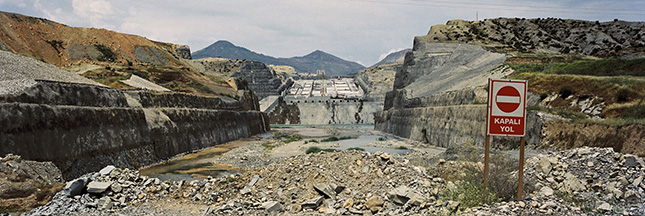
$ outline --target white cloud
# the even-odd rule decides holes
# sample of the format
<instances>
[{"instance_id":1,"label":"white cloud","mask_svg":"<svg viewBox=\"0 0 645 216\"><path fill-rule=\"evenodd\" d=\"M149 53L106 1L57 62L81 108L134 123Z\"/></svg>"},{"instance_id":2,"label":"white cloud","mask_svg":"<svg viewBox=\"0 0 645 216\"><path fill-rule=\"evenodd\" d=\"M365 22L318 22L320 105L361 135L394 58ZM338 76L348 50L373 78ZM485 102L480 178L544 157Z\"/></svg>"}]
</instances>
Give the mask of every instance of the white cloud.
<instances>
[{"instance_id":1,"label":"white cloud","mask_svg":"<svg viewBox=\"0 0 645 216\"><path fill-rule=\"evenodd\" d=\"M434 24L445 24L447 20L456 19L474 20L478 12L480 19L502 17L555 17L594 20L612 20L616 18L626 20L643 20L643 11L633 11L645 7L645 0L625 0L618 4L610 0L570 1L505 0L475 1L471 4L410 0L306 0L232 0L220 1L204 0L178 1L166 0L144 1L116 0L0 0L0 9L47 18L72 26L104 28L145 37L155 40L189 45L194 52L218 40L228 40L236 44L264 54L280 57L303 56L315 50L321 50L351 61L359 61L365 64L372 64L401 47L412 47L413 36L424 35ZM599 5L612 5L606 12L566 9L571 7L605 9ZM618 8L632 11L623 14ZM21 8L21 4L28 5Z\"/></svg>"},{"instance_id":2,"label":"white cloud","mask_svg":"<svg viewBox=\"0 0 645 216\"><path fill-rule=\"evenodd\" d=\"M112 28L117 25L120 20L111 19L114 14L112 7L110 3L104 0L72 0L72 6L73 10L76 15L80 16L81 19L87 19L92 27Z\"/></svg>"},{"instance_id":3,"label":"white cloud","mask_svg":"<svg viewBox=\"0 0 645 216\"><path fill-rule=\"evenodd\" d=\"M98 15L108 15L113 13L112 9L112 5L108 2L104 0L73 0L72 5L75 13L83 17L90 17Z\"/></svg>"}]
</instances>

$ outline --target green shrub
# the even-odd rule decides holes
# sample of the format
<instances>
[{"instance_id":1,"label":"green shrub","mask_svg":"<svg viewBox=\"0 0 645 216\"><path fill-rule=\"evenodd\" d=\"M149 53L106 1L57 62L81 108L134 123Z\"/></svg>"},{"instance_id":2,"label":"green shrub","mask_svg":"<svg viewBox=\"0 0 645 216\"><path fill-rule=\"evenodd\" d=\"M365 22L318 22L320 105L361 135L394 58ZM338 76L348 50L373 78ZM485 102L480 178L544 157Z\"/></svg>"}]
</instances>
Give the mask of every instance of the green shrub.
<instances>
[{"instance_id":1,"label":"green shrub","mask_svg":"<svg viewBox=\"0 0 645 216\"><path fill-rule=\"evenodd\" d=\"M346 149L348 150L352 150L361 151L365 151L365 149L358 147L354 147Z\"/></svg>"},{"instance_id":2,"label":"green shrub","mask_svg":"<svg viewBox=\"0 0 645 216\"><path fill-rule=\"evenodd\" d=\"M97 58L97 60L101 61L105 61L112 62L116 59L116 55L111 49L106 46L101 44L96 44L98 45L94 45L94 46L102 55Z\"/></svg>"},{"instance_id":3,"label":"green shrub","mask_svg":"<svg viewBox=\"0 0 645 216\"><path fill-rule=\"evenodd\" d=\"M565 99L571 95L573 95L575 92L573 88L569 86L564 86L560 88L559 93L561 98Z\"/></svg>"},{"instance_id":4,"label":"green shrub","mask_svg":"<svg viewBox=\"0 0 645 216\"><path fill-rule=\"evenodd\" d=\"M376 140L381 141L386 141L386 138L384 137L380 137Z\"/></svg>"},{"instance_id":5,"label":"green shrub","mask_svg":"<svg viewBox=\"0 0 645 216\"><path fill-rule=\"evenodd\" d=\"M631 91L627 88L620 88L616 93L616 100L619 102L625 102L629 101L629 98L631 94Z\"/></svg>"},{"instance_id":6,"label":"green shrub","mask_svg":"<svg viewBox=\"0 0 645 216\"><path fill-rule=\"evenodd\" d=\"M304 152L307 154L323 152L331 152L340 151L336 149L326 148L322 149L324 148L315 147L314 145L314 147L310 147Z\"/></svg>"},{"instance_id":7,"label":"green shrub","mask_svg":"<svg viewBox=\"0 0 645 216\"><path fill-rule=\"evenodd\" d=\"M545 92L546 93L541 93L540 96L540 101L544 100L547 96L548 97L549 94Z\"/></svg>"},{"instance_id":8,"label":"green shrub","mask_svg":"<svg viewBox=\"0 0 645 216\"><path fill-rule=\"evenodd\" d=\"M404 146L399 146L397 147L396 148L396 149L403 150L408 150L408 148Z\"/></svg>"},{"instance_id":9,"label":"green shrub","mask_svg":"<svg viewBox=\"0 0 645 216\"><path fill-rule=\"evenodd\" d=\"M318 142L330 142L344 140L351 139L353 138L348 136L340 137L341 138L334 136L329 137L324 139L322 139Z\"/></svg>"},{"instance_id":10,"label":"green shrub","mask_svg":"<svg viewBox=\"0 0 645 216\"><path fill-rule=\"evenodd\" d=\"M451 189L443 191L440 196L443 201L451 200L460 202L463 208L467 208L487 204L504 201L509 201L515 198L517 194L517 178L512 175L518 168L518 161L502 153L496 154L491 154L489 162L489 171L487 191L484 194L483 173L483 167L480 162L484 162L480 154L482 149L478 149L472 143L468 143L456 148L457 157L463 162L459 165L439 167L437 173L442 177L448 181L455 182L455 187ZM524 177L524 194L530 194L534 189L530 180Z\"/></svg>"}]
</instances>

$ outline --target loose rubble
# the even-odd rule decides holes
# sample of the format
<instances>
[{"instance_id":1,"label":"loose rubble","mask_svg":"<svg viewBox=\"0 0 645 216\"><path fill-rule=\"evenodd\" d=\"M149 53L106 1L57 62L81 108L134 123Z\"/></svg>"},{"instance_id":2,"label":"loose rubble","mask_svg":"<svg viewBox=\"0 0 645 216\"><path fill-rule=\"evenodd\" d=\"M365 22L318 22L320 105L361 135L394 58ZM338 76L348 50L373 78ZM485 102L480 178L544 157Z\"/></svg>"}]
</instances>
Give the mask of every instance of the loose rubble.
<instances>
[{"instance_id":1,"label":"loose rubble","mask_svg":"<svg viewBox=\"0 0 645 216\"><path fill-rule=\"evenodd\" d=\"M562 152L551 153L527 159L525 179L532 179L538 189L520 201L511 201L470 208L466 208L459 202L441 197L441 192L457 184L443 179L433 173L428 173L428 167L411 165L413 158L431 157L418 153L403 155L392 155L380 152L372 154L359 151L350 151L310 154L291 157L264 167L229 176L191 181L165 181L141 175L137 171L108 167L100 172L90 173L68 183L64 190L56 195L53 201L46 205L32 210L29 215L83 214L96 215L119 214L174 214L149 206L149 202L167 200L198 208L199 215L307 215L329 214L342 215L451 215L578 215L601 214L644 215L645 211L643 204L643 175L645 167L641 158L614 152L610 149L590 148L580 148ZM441 165L432 164L427 166L443 166L454 161L439 160Z\"/></svg>"},{"instance_id":2,"label":"loose rubble","mask_svg":"<svg viewBox=\"0 0 645 216\"><path fill-rule=\"evenodd\" d=\"M506 203L499 203L489 206L474 208L470 214L477 215L518 215L525 214L554 215L583 215L592 214L615 215L645 215L645 185L642 181L645 171L645 164L642 158L633 155L617 153L610 148L595 148L584 147L561 152L552 152L527 159L527 165L525 171L525 179L533 180L538 191L521 201L513 201Z\"/></svg>"},{"instance_id":3,"label":"loose rubble","mask_svg":"<svg viewBox=\"0 0 645 216\"><path fill-rule=\"evenodd\" d=\"M37 206L45 204L62 188L62 175L59 169L51 162L40 162L25 160L17 155L8 154L4 157L0 157L0 212L8 210L19 211L25 211Z\"/></svg>"}]
</instances>

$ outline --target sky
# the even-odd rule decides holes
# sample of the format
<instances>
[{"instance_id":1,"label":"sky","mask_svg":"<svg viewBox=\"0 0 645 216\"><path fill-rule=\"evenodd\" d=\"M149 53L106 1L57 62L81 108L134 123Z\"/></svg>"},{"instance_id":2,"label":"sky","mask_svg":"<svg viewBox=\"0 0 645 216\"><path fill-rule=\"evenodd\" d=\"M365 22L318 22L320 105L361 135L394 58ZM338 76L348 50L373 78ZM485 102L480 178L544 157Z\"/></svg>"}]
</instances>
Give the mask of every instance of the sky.
<instances>
[{"instance_id":1,"label":"sky","mask_svg":"<svg viewBox=\"0 0 645 216\"><path fill-rule=\"evenodd\" d=\"M74 27L94 27L143 36L153 40L188 45L193 53L219 40L227 40L235 44L260 53L276 57L304 56L316 50L321 50L347 60L370 66L392 52L412 47L414 36L425 35L432 25L443 24L452 19L471 20L502 17L542 18L551 17L570 19L609 21L615 19L631 21L645 21L645 0L484 0L478 1L456 0L192 0L188 1L166 0L0 0L0 10L48 19Z\"/></svg>"}]
</instances>

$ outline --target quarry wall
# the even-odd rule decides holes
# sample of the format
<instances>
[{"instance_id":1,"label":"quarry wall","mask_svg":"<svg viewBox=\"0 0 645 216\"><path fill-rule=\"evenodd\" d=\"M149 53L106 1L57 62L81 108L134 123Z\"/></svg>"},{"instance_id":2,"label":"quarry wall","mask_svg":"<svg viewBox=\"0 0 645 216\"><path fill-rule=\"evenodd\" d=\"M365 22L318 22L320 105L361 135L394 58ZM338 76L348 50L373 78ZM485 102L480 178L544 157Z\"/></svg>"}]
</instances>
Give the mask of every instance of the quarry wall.
<instances>
[{"instance_id":1,"label":"quarry wall","mask_svg":"<svg viewBox=\"0 0 645 216\"><path fill-rule=\"evenodd\" d=\"M0 95L0 146L0 155L11 153L18 154L27 159L54 162L68 179L90 171L94 171L111 164L121 167L138 168L173 156L177 154L207 147L264 132L270 129L267 116L259 111L246 109L244 103L222 97L200 97L178 93L155 93L143 91L122 91L100 86L42 81L38 83L18 94Z\"/></svg>"},{"instance_id":2,"label":"quarry wall","mask_svg":"<svg viewBox=\"0 0 645 216\"><path fill-rule=\"evenodd\" d=\"M407 53L403 66L395 75L394 89L386 94L383 111L375 114L375 129L438 146L446 147L468 143L483 145L485 134L487 90L485 86L489 78L500 78L510 73L500 66L507 57L501 54L491 53L476 45L432 43L415 40L413 51ZM540 142L543 123L535 112L527 112L527 131L526 141L528 145L536 145ZM495 143L502 148L519 144L520 137L495 137ZM536 95L531 95L527 104L531 105L537 102Z\"/></svg>"}]
</instances>

